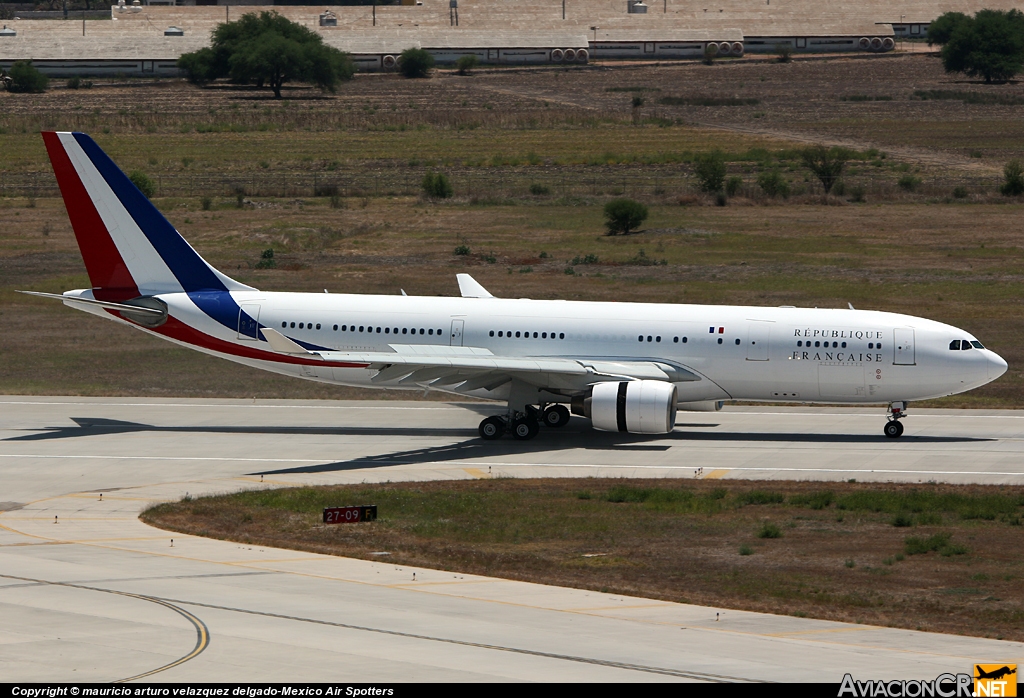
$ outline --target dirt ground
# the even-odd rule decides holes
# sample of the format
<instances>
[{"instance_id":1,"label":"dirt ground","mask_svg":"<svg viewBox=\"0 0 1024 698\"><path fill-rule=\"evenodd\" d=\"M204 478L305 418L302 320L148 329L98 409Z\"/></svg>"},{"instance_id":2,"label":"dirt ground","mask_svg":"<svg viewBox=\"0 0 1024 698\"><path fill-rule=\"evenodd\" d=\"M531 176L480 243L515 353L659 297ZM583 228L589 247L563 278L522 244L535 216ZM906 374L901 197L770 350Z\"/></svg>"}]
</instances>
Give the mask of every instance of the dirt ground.
<instances>
[{"instance_id":1,"label":"dirt ground","mask_svg":"<svg viewBox=\"0 0 1024 698\"><path fill-rule=\"evenodd\" d=\"M143 520L162 528L246 543L381 560L385 551L389 562L721 607L1016 640L1024 639L1024 569L1018 554L1024 488L1001 487L903 486L849 483L760 483L741 481L677 481L568 479L492 480L259 490L161 505L143 514ZM332 526L321 523L322 507L377 503L380 518L374 523Z\"/></svg>"},{"instance_id":2,"label":"dirt ground","mask_svg":"<svg viewBox=\"0 0 1024 698\"><path fill-rule=\"evenodd\" d=\"M14 294L15 288L56 292L89 285L62 204L55 194L38 128L87 129L124 169L144 171L159 185L155 203L209 261L241 280L267 290L455 294L454 273L468 271L499 296L596 299L876 308L926 316L966 328L1010 361L1010 372L995 383L942 405L1024 407L1024 335L1021 201L998 194L1002 163L1024 151L1020 115L1024 86L972 84L946 74L932 55L896 56L819 60L722 60L711 66L693 63L477 71L466 78L441 70L428 80L405 80L395 75L360 75L334 96L295 86L280 103L253 89L227 86L202 91L179 81L105 83L88 90L54 89L43 95L0 94L0 314L6 329L0 336L0 392L337 398L394 393L365 393L276 377L199 355L56 305ZM835 195L826 202L792 148L811 141L845 143L862 153L847 169L849 188L864 187L865 202ZM690 158L715 147L727 151L730 172L744 183L725 208L695 193ZM603 235L603 203L622 194L648 203L651 213L643 232L623 238ZM426 201L417 192L424 172L448 172L457 195L444 203ZM789 199L767 199L755 184L759 172L779 167L795 192ZM756 100L743 106L679 106L659 104L664 97ZM992 103L914 98L916 91L981 94ZM254 268L265 249L274 249L277 269ZM920 180L911 191L896 185L901 176ZM644 105L634 115L632 95L643 95ZM471 248L465 257L452 254L459 244Z\"/></svg>"}]
</instances>

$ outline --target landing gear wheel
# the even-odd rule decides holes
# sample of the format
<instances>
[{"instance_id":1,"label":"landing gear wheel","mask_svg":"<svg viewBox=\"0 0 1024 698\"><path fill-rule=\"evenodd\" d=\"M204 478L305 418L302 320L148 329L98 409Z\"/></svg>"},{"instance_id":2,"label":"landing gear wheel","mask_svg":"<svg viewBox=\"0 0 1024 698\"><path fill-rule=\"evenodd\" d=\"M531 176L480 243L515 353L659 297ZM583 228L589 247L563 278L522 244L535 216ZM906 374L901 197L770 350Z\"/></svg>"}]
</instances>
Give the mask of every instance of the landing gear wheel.
<instances>
[{"instance_id":1,"label":"landing gear wheel","mask_svg":"<svg viewBox=\"0 0 1024 698\"><path fill-rule=\"evenodd\" d=\"M497 416L493 416L483 420L480 424L478 429L480 437L485 440L495 440L501 437L505 432L506 428L504 420Z\"/></svg>"},{"instance_id":2,"label":"landing gear wheel","mask_svg":"<svg viewBox=\"0 0 1024 698\"><path fill-rule=\"evenodd\" d=\"M529 440L535 437L539 431L539 425L537 420L532 417L522 417L513 422L512 429L512 436L518 440Z\"/></svg>"},{"instance_id":3,"label":"landing gear wheel","mask_svg":"<svg viewBox=\"0 0 1024 698\"><path fill-rule=\"evenodd\" d=\"M900 421L892 420L887 423L884 428L885 436L889 438L898 438L903 434L904 428Z\"/></svg>"},{"instance_id":4,"label":"landing gear wheel","mask_svg":"<svg viewBox=\"0 0 1024 698\"><path fill-rule=\"evenodd\" d=\"M547 427L559 428L564 426L570 421L570 412L564 405L556 405L546 409L543 414L543 422Z\"/></svg>"}]
</instances>

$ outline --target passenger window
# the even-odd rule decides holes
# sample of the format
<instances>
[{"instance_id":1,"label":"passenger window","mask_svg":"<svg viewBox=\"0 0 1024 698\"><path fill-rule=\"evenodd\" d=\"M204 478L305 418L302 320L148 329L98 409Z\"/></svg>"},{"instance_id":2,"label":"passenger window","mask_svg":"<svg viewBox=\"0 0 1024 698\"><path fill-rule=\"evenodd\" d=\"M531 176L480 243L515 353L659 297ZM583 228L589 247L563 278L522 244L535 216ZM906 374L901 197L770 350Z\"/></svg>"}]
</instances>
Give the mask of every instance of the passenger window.
<instances>
[{"instance_id":1,"label":"passenger window","mask_svg":"<svg viewBox=\"0 0 1024 698\"><path fill-rule=\"evenodd\" d=\"M815 342L815 347L820 347L820 342L818 341Z\"/></svg>"},{"instance_id":2,"label":"passenger window","mask_svg":"<svg viewBox=\"0 0 1024 698\"><path fill-rule=\"evenodd\" d=\"M521 333L522 332L518 331L515 333L515 337L518 338L520 337Z\"/></svg>"},{"instance_id":3,"label":"passenger window","mask_svg":"<svg viewBox=\"0 0 1024 698\"><path fill-rule=\"evenodd\" d=\"M643 342L643 336L642 335L638 336L638 342Z\"/></svg>"},{"instance_id":4,"label":"passenger window","mask_svg":"<svg viewBox=\"0 0 1024 698\"><path fill-rule=\"evenodd\" d=\"M287 322L282 322L282 328L286 328L287 326Z\"/></svg>"},{"instance_id":5,"label":"passenger window","mask_svg":"<svg viewBox=\"0 0 1024 698\"><path fill-rule=\"evenodd\" d=\"M430 329L428 333L429 335L433 335L433 329Z\"/></svg>"},{"instance_id":6,"label":"passenger window","mask_svg":"<svg viewBox=\"0 0 1024 698\"><path fill-rule=\"evenodd\" d=\"M384 330L385 334L389 334L390 332L390 328L385 327Z\"/></svg>"},{"instance_id":7,"label":"passenger window","mask_svg":"<svg viewBox=\"0 0 1024 698\"><path fill-rule=\"evenodd\" d=\"M319 330L321 329L321 324L319 323L316 324L316 329ZM335 328L336 330L336 327Z\"/></svg>"},{"instance_id":8,"label":"passenger window","mask_svg":"<svg viewBox=\"0 0 1024 698\"><path fill-rule=\"evenodd\" d=\"M657 336L655 340L656 342L660 343L661 341L661 336Z\"/></svg>"},{"instance_id":9,"label":"passenger window","mask_svg":"<svg viewBox=\"0 0 1024 698\"><path fill-rule=\"evenodd\" d=\"M333 326L333 331L337 331L339 328L340 327L336 324L334 325Z\"/></svg>"},{"instance_id":10,"label":"passenger window","mask_svg":"<svg viewBox=\"0 0 1024 698\"><path fill-rule=\"evenodd\" d=\"M303 329L305 324L300 322L299 325L299 329Z\"/></svg>"},{"instance_id":11,"label":"passenger window","mask_svg":"<svg viewBox=\"0 0 1024 698\"><path fill-rule=\"evenodd\" d=\"M722 338L718 338L718 344L722 344L723 343L723 339Z\"/></svg>"},{"instance_id":12,"label":"passenger window","mask_svg":"<svg viewBox=\"0 0 1024 698\"><path fill-rule=\"evenodd\" d=\"M869 343L868 346L869 349L873 349L874 347L873 343Z\"/></svg>"},{"instance_id":13,"label":"passenger window","mask_svg":"<svg viewBox=\"0 0 1024 698\"><path fill-rule=\"evenodd\" d=\"M798 340L797 345L798 347L802 347L802 340Z\"/></svg>"},{"instance_id":14,"label":"passenger window","mask_svg":"<svg viewBox=\"0 0 1024 698\"><path fill-rule=\"evenodd\" d=\"M688 342L688 339L685 335L682 339L683 344Z\"/></svg>"},{"instance_id":15,"label":"passenger window","mask_svg":"<svg viewBox=\"0 0 1024 698\"><path fill-rule=\"evenodd\" d=\"M673 343L678 343L679 341L679 337L677 336L676 335L673 339Z\"/></svg>"},{"instance_id":16,"label":"passenger window","mask_svg":"<svg viewBox=\"0 0 1024 698\"><path fill-rule=\"evenodd\" d=\"M741 341L738 337L735 341L736 346L737 345L740 345Z\"/></svg>"},{"instance_id":17,"label":"passenger window","mask_svg":"<svg viewBox=\"0 0 1024 698\"><path fill-rule=\"evenodd\" d=\"M564 333L560 333L559 335L559 339L564 339L565 336Z\"/></svg>"},{"instance_id":18,"label":"passenger window","mask_svg":"<svg viewBox=\"0 0 1024 698\"><path fill-rule=\"evenodd\" d=\"M422 328L419 329L419 334L422 335L424 334L425 330Z\"/></svg>"},{"instance_id":19,"label":"passenger window","mask_svg":"<svg viewBox=\"0 0 1024 698\"><path fill-rule=\"evenodd\" d=\"M847 343L846 342L842 342L841 344L841 348L845 348L847 347Z\"/></svg>"},{"instance_id":20,"label":"passenger window","mask_svg":"<svg viewBox=\"0 0 1024 698\"><path fill-rule=\"evenodd\" d=\"M498 331L498 336L499 338L503 337L503 331Z\"/></svg>"},{"instance_id":21,"label":"passenger window","mask_svg":"<svg viewBox=\"0 0 1024 698\"><path fill-rule=\"evenodd\" d=\"M876 343L876 347L874 347L878 350L881 350L882 348L882 344L880 343Z\"/></svg>"},{"instance_id":22,"label":"passenger window","mask_svg":"<svg viewBox=\"0 0 1024 698\"><path fill-rule=\"evenodd\" d=\"M490 331L489 334L490 337L494 337L495 336L495 332L494 331Z\"/></svg>"},{"instance_id":23,"label":"passenger window","mask_svg":"<svg viewBox=\"0 0 1024 698\"><path fill-rule=\"evenodd\" d=\"M547 339L547 333L545 332L543 332L541 338Z\"/></svg>"},{"instance_id":24,"label":"passenger window","mask_svg":"<svg viewBox=\"0 0 1024 698\"><path fill-rule=\"evenodd\" d=\"M647 342L652 342L652 336L647 336Z\"/></svg>"},{"instance_id":25,"label":"passenger window","mask_svg":"<svg viewBox=\"0 0 1024 698\"><path fill-rule=\"evenodd\" d=\"M443 334L441 329L438 329L436 332L436 334L440 336L441 335Z\"/></svg>"}]
</instances>

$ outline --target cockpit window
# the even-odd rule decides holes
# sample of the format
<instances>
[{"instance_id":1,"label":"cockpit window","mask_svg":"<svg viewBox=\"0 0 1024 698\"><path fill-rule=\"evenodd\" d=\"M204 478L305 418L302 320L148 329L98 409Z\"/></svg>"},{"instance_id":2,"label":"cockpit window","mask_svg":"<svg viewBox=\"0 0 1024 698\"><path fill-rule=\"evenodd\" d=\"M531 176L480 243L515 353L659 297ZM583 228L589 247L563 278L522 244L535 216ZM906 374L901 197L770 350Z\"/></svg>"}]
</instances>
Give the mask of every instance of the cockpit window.
<instances>
[{"instance_id":1,"label":"cockpit window","mask_svg":"<svg viewBox=\"0 0 1024 698\"><path fill-rule=\"evenodd\" d=\"M986 348L982 345L982 343L976 340L971 340L970 343L974 347L978 349L982 349Z\"/></svg>"},{"instance_id":2,"label":"cockpit window","mask_svg":"<svg viewBox=\"0 0 1024 698\"><path fill-rule=\"evenodd\" d=\"M960 340L953 340L950 342L949 349L955 351L956 351L960 350L960 346L961 342Z\"/></svg>"}]
</instances>

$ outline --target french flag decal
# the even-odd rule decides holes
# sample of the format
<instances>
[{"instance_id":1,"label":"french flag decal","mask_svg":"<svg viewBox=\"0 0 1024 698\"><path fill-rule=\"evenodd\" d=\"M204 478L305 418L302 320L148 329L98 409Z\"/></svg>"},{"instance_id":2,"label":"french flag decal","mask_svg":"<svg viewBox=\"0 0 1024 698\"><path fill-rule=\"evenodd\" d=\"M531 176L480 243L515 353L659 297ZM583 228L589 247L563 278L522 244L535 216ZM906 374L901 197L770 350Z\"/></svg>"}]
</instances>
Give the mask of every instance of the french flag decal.
<instances>
[{"instance_id":1,"label":"french flag decal","mask_svg":"<svg viewBox=\"0 0 1024 698\"><path fill-rule=\"evenodd\" d=\"M724 327L718 327L718 333L720 334L724 334ZM715 327L711 326L713 327L709 327L709 333L714 334L715 332Z\"/></svg>"}]
</instances>

